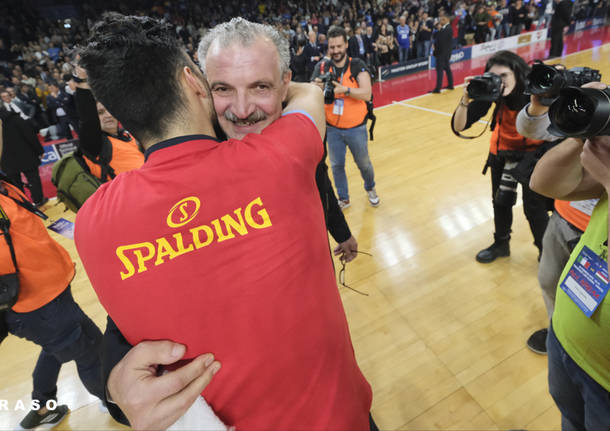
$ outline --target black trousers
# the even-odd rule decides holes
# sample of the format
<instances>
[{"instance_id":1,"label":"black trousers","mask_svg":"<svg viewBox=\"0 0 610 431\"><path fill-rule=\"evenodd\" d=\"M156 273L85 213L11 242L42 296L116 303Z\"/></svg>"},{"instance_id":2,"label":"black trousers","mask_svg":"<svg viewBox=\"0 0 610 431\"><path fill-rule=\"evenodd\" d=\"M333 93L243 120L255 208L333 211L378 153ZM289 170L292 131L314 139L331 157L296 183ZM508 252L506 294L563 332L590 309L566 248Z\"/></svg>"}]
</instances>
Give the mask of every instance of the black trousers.
<instances>
[{"instance_id":1,"label":"black trousers","mask_svg":"<svg viewBox=\"0 0 610 431\"><path fill-rule=\"evenodd\" d=\"M36 204L41 203L43 199L43 194L41 180L39 172L38 167L36 167L31 169L22 171L24 174L26 176L31 193L33 202ZM21 171L16 173L7 173L7 176L17 185L24 191L24 184L21 178Z\"/></svg>"},{"instance_id":2,"label":"black trousers","mask_svg":"<svg viewBox=\"0 0 610 431\"><path fill-rule=\"evenodd\" d=\"M556 25L551 27L550 31L551 33L551 44L549 54L550 57L561 57L563 51L564 37L563 31L563 27Z\"/></svg>"},{"instance_id":3,"label":"black trousers","mask_svg":"<svg viewBox=\"0 0 610 431\"><path fill-rule=\"evenodd\" d=\"M491 169L492 191L492 198L494 213L494 220L495 232L494 236L496 240L510 239L511 228L513 219L512 206L500 205L496 203L494 198L499 187L504 166L506 161L504 157L494 155L490 154L488 163ZM549 219L547 203L548 199L541 195L533 191L526 184L521 184L522 188L524 212L530 226L534 239L534 243L541 252L542 249L542 239Z\"/></svg>"},{"instance_id":4,"label":"black trousers","mask_svg":"<svg viewBox=\"0 0 610 431\"><path fill-rule=\"evenodd\" d=\"M436 85L435 89L441 90L442 86L443 76L443 70L447 76L448 86L453 88L453 79L452 72L450 66L450 58L436 56Z\"/></svg>"}]
</instances>

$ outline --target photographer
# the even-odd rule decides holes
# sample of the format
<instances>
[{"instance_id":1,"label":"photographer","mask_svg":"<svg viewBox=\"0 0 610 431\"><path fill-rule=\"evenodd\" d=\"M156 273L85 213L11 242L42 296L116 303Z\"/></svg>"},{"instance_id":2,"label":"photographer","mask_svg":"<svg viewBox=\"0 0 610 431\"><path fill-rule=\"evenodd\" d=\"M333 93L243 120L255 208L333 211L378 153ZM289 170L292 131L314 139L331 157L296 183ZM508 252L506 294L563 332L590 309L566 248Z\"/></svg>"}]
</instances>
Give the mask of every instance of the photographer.
<instances>
[{"instance_id":1,"label":"photographer","mask_svg":"<svg viewBox=\"0 0 610 431\"><path fill-rule=\"evenodd\" d=\"M491 246L480 251L475 258L482 263L491 263L498 257L511 255L509 245L512 222L512 208L516 202L517 194L517 181L511 174L511 170L515 168L526 153L535 150L543 141L525 138L517 132L515 123L518 112L527 104L528 98L524 94L529 67L521 57L509 51L499 51L487 61L485 71L495 75L481 77L481 81L476 84L484 84L488 81L491 87L482 92L481 97L473 100L467 89L474 88L475 79L468 85L453 115L452 124L455 133L467 129L487 113L493 102L495 106L491 123L492 134L488 159L483 172L491 167L492 196L495 229L494 242ZM548 221L547 200L531 190L527 184L522 183L524 211L534 238L534 243L542 252L542 238Z\"/></svg>"},{"instance_id":2,"label":"photographer","mask_svg":"<svg viewBox=\"0 0 610 431\"><path fill-rule=\"evenodd\" d=\"M347 57L347 34L342 27L332 26L328 33L328 53L332 60L323 60L316 65L312 79L316 83L324 90L329 155L340 207L344 209L350 205L345 167L345 157L348 146L360 171L370 204L375 207L379 205L380 200L375 190L374 171L369 157L366 126L368 116L367 103L372 98L370 76L364 62L357 58Z\"/></svg>"},{"instance_id":3,"label":"photographer","mask_svg":"<svg viewBox=\"0 0 610 431\"><path fill-rule=\"evenodd\" d=\"M603 130L594 134L607 136L567 139L547 152L537 164L530 181L532 189L547 196L567 201L574 201L586 199L600 199L592 213L588 226L570 256L557 285L555 308L547 338L549 378L549 390L562 415L562 430L595 430L610 429L610 324L610 304L607 296L596 294L607 290L608 194L610 182L610 130ZM594 83L586 86L605 90L607 99L609 91L604 84ZM594 273L590 279L581 276L592 269ZM605 122L609 115L597 112ZM584 299L575 299L574 291ZM553 120L553 106L549 114ZM597 274L604 282L598 281Z\"/></svg>"},{"instance_id":4,"label":"photographer","mask_svg":"<svg viewBox=\"0 0 610 431\"><path fill-rule=\"evenodd\" d=\"M0 294L0 340L9 333L33 342L42 348L32 375L33 381L32 401L37 402L40 408L31 410L20 423L20 429L33 429L40 425L53 426L61 422L69 411L67 405L57 405L57 380L62 364L74 360L81 380L89 392L98 397L102 397L103 389L101 378L101 358L100 354L102 334L95 324L81 309L72 296L70 284L75 274L74 264L68 252L52 239L40 218L46 218L7 177L0 175ZM0 119L0 155L3 147L2 131L4 123Z\"/></svg>"},{"instance_id":5,"label":"photographer","mask_svg":"<svg viewBox=\"0 0 610 431\"><path fill-rule=\"evenodd\" d=\"M549 320L551 319L554 309L557 285L561 274L570 256L571 252L580 238L588 223L597 199L571 202L557 199L554 203L554 210L551 216L543 237L543 249L538 270L538 279ZM548 113L549 108L548 103L543 104L540 95L531 95L531 102L522 109L517 118L517 131L524 136L534 139L539 139L549 142L556 142L561 139L547 131L550 124ZM536 353L547 354L546 344L548 328L544 328L534 332L527 340L527 347Z\"/></svg>"}]
</instances>

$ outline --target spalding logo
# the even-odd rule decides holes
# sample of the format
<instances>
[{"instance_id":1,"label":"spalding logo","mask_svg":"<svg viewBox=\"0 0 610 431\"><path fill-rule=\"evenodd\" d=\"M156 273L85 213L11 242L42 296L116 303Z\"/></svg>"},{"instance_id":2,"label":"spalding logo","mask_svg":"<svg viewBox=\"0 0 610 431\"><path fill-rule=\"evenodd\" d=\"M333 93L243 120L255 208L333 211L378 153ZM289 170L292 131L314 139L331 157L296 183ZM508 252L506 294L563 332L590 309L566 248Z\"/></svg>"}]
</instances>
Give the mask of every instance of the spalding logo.
<instances>
[{"instance_id":1,"label":"spalding logo","mask_svg":"<svg viewBox=\"0 0 610 431\"><path fill-rule=\"evenodd\" d=\"M169 227L176 228L183 226L190 222L197 214L200 208L200 200L196 197L187 197L175 204L170 210L167 219L167 223Z\"/></svg>"}]
</instances>

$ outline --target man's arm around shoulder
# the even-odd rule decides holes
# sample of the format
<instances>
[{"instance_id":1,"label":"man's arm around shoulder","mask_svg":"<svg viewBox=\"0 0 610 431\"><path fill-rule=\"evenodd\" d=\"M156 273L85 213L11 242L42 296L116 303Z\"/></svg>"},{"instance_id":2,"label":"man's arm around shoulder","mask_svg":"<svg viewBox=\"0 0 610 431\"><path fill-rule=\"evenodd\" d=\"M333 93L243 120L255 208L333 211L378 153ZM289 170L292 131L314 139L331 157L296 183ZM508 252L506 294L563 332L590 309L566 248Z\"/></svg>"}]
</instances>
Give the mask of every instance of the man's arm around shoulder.
<instances>
[{"instance_id":1,"label":"man's arm around shoulder","mask_svg":"<svg viewBox=\"0 0 610 431\"><path fill-rule=\"evenodd\" d=\"M317 86L312 84L291 82L289 85L284 112L298 111L302 111L306 113L310 116L318 130L321 140L324 136L326 131L326 123L323 99L323 91Z\"/></svg>"}]
</instances>

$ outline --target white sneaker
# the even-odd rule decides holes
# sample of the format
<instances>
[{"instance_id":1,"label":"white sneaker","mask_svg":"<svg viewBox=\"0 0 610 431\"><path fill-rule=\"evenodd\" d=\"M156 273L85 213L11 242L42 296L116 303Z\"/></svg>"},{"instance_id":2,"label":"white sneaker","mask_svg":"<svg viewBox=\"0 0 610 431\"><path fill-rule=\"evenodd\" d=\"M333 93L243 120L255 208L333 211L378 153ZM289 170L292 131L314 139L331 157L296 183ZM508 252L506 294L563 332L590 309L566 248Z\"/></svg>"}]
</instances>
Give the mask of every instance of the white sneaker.
<instances>
[{"instance_id":1,"label":"white sneaker","mask_svg":"<svg viewBox=\"0 0 610 431\"><path fill-rule=\"evenodd\" d=\"M367 190L368 198L370 203L373 207L377 207L379 205L380 201L375 189L373 188L372 190L368 191Z\"/></svg>"},{"instance_id":2,"label":"white sneaker","mask_svg":"<svg viewBox=\"0 0 610 431\"><path fill-rule=\"evenodd\" d=\"M339 206L342 210L348 208L351 204L349 200L346 200L338 199L338 204Z\"/></svg>"}]
</instances>

